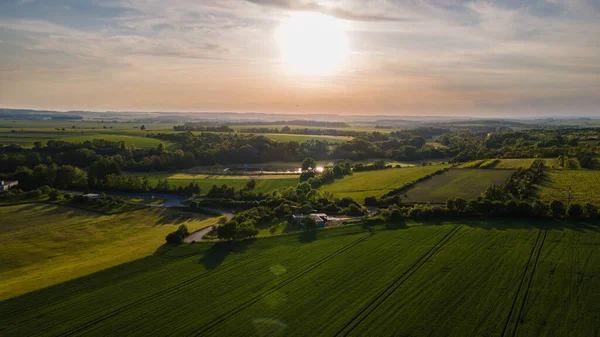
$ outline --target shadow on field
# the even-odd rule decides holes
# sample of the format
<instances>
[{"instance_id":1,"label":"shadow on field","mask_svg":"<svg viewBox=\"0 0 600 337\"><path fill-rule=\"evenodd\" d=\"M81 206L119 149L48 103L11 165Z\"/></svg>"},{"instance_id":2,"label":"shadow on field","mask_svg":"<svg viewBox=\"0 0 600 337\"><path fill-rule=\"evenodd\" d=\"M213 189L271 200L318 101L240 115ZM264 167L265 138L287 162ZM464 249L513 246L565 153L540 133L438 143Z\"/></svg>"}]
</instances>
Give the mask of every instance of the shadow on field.
<instances>
[{"instance_id":1,"label":"shadow on field","mask_svg":"<svg viewBox=\"0 0 600 337\"><path fill-rule=\"evenodd\" d=\"M314 241L317 240L317 230L312 230L308 231L305 231L301 233L298 237L299 242L304 243L309 243Z\"/></svg>"},{"instance_id":2,"label":"shadow on field","mask_svg":"<svg viewBox=\"0 0 600 337\"><path fill-rule=\"evenodd\" d=\"M220 242L216 242L211 248L206 251L204 255L199 261L207 270L215 269L220 266L227 257L232 253L236 253L240 254L245 252L249 247L250 244L254 243L257 239L248 239L242 241Z\"/></svg>"}]
</instances>

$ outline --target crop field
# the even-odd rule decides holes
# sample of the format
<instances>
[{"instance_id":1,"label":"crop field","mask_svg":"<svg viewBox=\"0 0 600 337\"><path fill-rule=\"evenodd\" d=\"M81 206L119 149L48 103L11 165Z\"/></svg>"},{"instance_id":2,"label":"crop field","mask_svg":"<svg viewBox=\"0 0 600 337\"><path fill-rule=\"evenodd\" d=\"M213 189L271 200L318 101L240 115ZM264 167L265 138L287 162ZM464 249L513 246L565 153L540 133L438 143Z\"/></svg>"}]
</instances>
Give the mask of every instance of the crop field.
<instances>
[{"instance_id":1,"label":"crop field","mask_svg":"<svg viewBox=\"0 0 600 337\"><path fill-rule=\"evenodd\" d=\"M0 330L4 336L63 335L105 336L111 334L134 336L164 335L209 336L379 336L383 335L412 336L594 336L598 329L600 258L596 253L600 243L600 233L588 224L569 224L546 220L546 222L528 223L494 221L474 223L415 224L406 229L392 231L379 229L371 235L354 226L233 243L203 243L179 247L159 256L152 256L19 297L0 302Z\"/></svg>"},{"instance_id":2,"label":"crop field","mask_svg":"<svg viewBox=\"0 0 600 337\"><path fill-rule=\"evenodd\" d=\"M0 276L0 300L88 274L151 254L164 243L165 236L176 229L180 224L185 223L193 231L213 224L214 220L198 214L177 213L164 209L142 209L114 215L105 215L100 213L64 206L33 203L0 207Z\"/></svg>"},{"instance_id":3,"label":"crop field","mask_svg":"<svg viewBox=\"0 0 600 337\"><path fill-rule=\"evenodd\" d=\"M240 189L245 187L247 183L253 179L257 180L258 182L254 190L257 192L268 193L278 189L296 185L299 181L299 175L278 174L249 176L241 175L213 175L199 174L197 175L181 173L148 173L147 176L151 184L155 185L159 179L167 179L170 185L176 187L189 185L189 183L195 183L199 185L203 194L209 191L213 185L220 186L224 184ZM136 173L130 173L133 175L140 176L144 176L144 174Z\"/></svg>"},{"instance_id":4,"label":"crop field","mask_svg":"<svg viewBox=\"0 0 600 337\"><path fill-rule=\"evenodd\" d=\"M419 183L413 188L407 191L405 201L411 202L428 203L444 203L451 198L463 198L468 200L479 196L491 184L495 184L500 185L506 182L513 173L513 170L479 169L452 169L441 175L437 175L429 179Z\"/></svg>"},{"instance_id":5,"label":"crop field","mask_svg":"<svg viewBox=\"0 0 600 337\"><path fill-rule=\"evenodd\" d=\"M535 160L534 158L526 158L524 159L501 159L499 163L495 166L495 168L516 169L521 168L521 167L526 169L531 167L531 166Z\"/></svg>"},{"instance_id":6,"label":"crop field","mask_svg":"<svg viewBox=\"0 0 600 337\"><path fill-rule=\"evenodd\" d=\"M447 165L434 165L436 166L413 167L396 169L396 168L381 170L362 172L357 172L350 176L346 176L342 179L336 179L334 183L324 185L319 188L320 191L328 191L339 197L349 197L361 203L366 197L373 196L380 196L394 189L414 180L449 166Z\"/></svg>"},{"instance_id":7,"label":"crop field","mask_svg":"<svg viewBox=\"0 0 600 337\"><path fill-rule=\"evenodd\" d=\"M537 196L541 199L548 202L555 200L559 200L568 203L569 199L569 187L571 190L571 202L575 202L583 204L589 202L600 206L600 172L591 170L548 170L546 174L547 178L542 183L538 185L538 192Z\"/></svg>"}]
</instances>

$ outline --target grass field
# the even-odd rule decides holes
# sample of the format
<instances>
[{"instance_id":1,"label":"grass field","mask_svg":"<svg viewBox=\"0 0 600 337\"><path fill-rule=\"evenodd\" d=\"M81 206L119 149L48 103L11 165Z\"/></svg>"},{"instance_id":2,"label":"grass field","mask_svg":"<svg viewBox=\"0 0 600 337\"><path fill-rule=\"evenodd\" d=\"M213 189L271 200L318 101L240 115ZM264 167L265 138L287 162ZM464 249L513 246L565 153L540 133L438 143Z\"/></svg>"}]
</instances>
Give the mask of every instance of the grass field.
<instances>
[{"instance_id":1,"label":"grass field","mask_svg":"<svg viewBox=\"0 0 600 337\"><path fill-rule=\"evenodd\" d=\"M546 174L548 178L538 185L538 197L543 200L549 202L553 200L559 200L565 203L569 202L569 186L571 189L571 201L583 204L587 202L600 205L600 171L586 170L548 170Z\"/></svg>"},{"instance_id":2,"label":"grass field","mask_svg":"<svg viewBox=\"0 0 600 337\"><path fill-rule=\"evenodd\" d=\"M390 169L355 173L342 179L337 179L334 183L324 185L318 189L321 191L328 191L339 197L349 197L359 202L364 201L364 198L371 196L380 196L404 184L442 169L449 165L436 165L434 166L415 167L396 169L397 168Z\"/></svg>"},{"instance_id":3,"label":"grass field","mask_svg":"<svg viewBox=\"0 0 600 337\"><path fill-rule=\"evenodd\" d=\"M254 191L266 193L282 188L290 186L295 186L299 181L299 175L259 175L255 176L233 175L209 175L201 174L195 175L182 173L156 173L154 174L146 174L152 185L155 185L159 179L167 179L170 185L175 187L182 186L186 186L193 182L197 183L200 187L203 194L207 192L215 185L220 186L224 184L240 189L245 187L248 182L253 179L259 180ZM144 174L134 173L130 174L140 176L144 176Z\"/></svg>"},{"instance_id":4,"label":"grass field","mask_svg":"<svg viewBox=\"0 0 600 337\"><path fill-rule=\"evenodd\" d=\"M419 183L413 188L407 191L405 201L424 203L428 202L435 203L445 203L448 199L461 197L468 200L479 196L491 183L500 185L507 181L514 171L510 170L478 169L452 169L441 175L437 175L429 179Z\"/></svg>"},{"instance_id":5,"label":"grass field","mask_svg":"<svg viewBox=\"0 0 600 337\"><path fill-rule=\"evenodd\" d=\"M590 228L589 224L573 225L547 220L539 223L497 222L411 225L410 229L391 231L377 229L372 236L355 226L234 243L208 243L182 246L161 256L152 256L88 276L0 303L0 326L3 336L64 335L104 336L109 335L145 336L152 335L220 336L386 336L594 336L598 330L600 258L596 252L600 243L597 227Z\"/></svg>"},{"instance_id":6,"label":"grass field","mask_svg":"<svg viewBox=\"0 0 600 337\"><path fill-rule=\"evenodd\" d=\"M179 213L163 209L143 209L116 215L104 215L99 213L63 206L36 203L0 207L0 280L0 300L81 276L152 254L159 247L164 243L165 236L176 229L181 223L186 223L192 231L215 223L203 215Z\"/></svg>"},{"instance_id":7,"label":"grass field","mask_svg":"<svg viewBox=\"0 0 600 337\"><path fill-rule=\"evenodd\" d=\"M114 142L123 141L129 145L133 145L140 148L156 148L161 142L166 146L171 145L170 142L162 141L158 139L140 136L119 135L109 134L91 134L89 135L81 135L77 136L75 135L67 137L62 138L58 138L57 140L75 143L82 143L86 141L92 141L95 139L101 139Z\"/></svg>"}]
</instances>

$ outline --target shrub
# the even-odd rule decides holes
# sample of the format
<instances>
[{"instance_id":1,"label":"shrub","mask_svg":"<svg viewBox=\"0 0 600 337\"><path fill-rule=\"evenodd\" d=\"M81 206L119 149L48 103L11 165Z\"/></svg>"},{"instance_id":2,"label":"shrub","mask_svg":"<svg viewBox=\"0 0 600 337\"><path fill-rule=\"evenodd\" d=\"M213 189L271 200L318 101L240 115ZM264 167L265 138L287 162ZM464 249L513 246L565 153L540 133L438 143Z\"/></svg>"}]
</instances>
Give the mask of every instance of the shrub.
<instances>
[{"instance_id":1,"label":"shrub","mask_svg":"<svg viewBox=\"0 0 600 337\"><path fill-rule=\"evenodd\" d=\"M533 202L532 207L532 211L533 215L540 217L544 217L548 215L549 206L546 204L538 200L537 200Z\"/></svg>"},{"instance_id":2,"label":"shrub","mask_svg":"<svg viewBox=\"0 0 600 337\"><path fill-rule=\"evenodd\" d=\"M598 217L598 207L590 203L586 203L584 206L584 214L586 217L594 219Z\"/></svg>"},{"instance_id":3,"label":"shrub","mask_svg":"<svg viewBox=\"0 0 600 337\"><path fill-rule=\"evenodd\" d=\"M567 215L572 218L580 218L583 214L583 208L580 204L576 203L572 203L568 205L567 211Z\"/></svg>"},{"instance_id":4,"label":"shrub","mask_svg":"<svg viewBox=\"0 0 600 337\"><path fill-rule=\"evenodd\" d=\"M565 215L565 209L564 205L561 201L555 200L550 203L549 210L549 212L551 216L557 218L561 217Z\"/></svg>"}]
</instances>

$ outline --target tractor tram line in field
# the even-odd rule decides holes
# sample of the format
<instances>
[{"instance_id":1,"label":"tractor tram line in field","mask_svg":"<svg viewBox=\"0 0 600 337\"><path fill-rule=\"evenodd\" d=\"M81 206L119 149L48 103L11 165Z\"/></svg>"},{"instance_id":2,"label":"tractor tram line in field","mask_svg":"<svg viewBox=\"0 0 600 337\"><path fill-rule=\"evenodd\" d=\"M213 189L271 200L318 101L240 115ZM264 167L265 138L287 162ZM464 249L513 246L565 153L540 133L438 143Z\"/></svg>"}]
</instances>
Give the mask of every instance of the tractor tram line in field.
<instances>
[{"instance_id":1,"label":"tractor tram line in field","mask_svg":"<svg viewBox=\"0 0 600 337\"><path fill-rule=\"evenodd\" d=\"M359 312L342 327L334 336L348 336L368 317L382 304L400 287L442 248L446 243L450 241L455 234L459 231L462 226L457 226L451 230L443 237L423 255L417 260L403 273L394 280L376 296Z\"/></svg>"},{"instance_id":2,"label":"tractor tram line in field","mask_svg":"<svg viewBox=\"0 0 600 337\"><path fill-rule=\"evenodd\" d=\"M254 258L258 255L261 255L261 252L249 255L240 258L226 265L222 268L216 269L190 278L177 284L177 287L157 292L143 298L134 301L109 312L93 320L67 332L60 334L62 336L69 336L76 335L87 329L99 324L108 319L138 305L154 300L157 300L163 298L168 295L172 295L187 290L185 287L199 280L217 273L221 273L228 270L242 262L249 259Z\"/></svg>"},{"instance_id":3,"label":"tractor tram line in field","mask_svg":"<svg viewBox=\"0 0 600 337\"><path fill-rule=\"evenodd\" d=\"M200 336L205 335L220 324L232 318L238 313L263 299L311 272L332 259L355 247L368 239L371 235L364 235L332 253L313 263L308 267L295 273L286 279L267 290L255 296L231 310L223 314L215 319L210 323L202 327L201 329L187 335L188 336Z\"/></svg>"},{"instance_id":4,"label":"tractor tram line in field","mask_svg":"<svg viewBox=\"0 0 600 337\"><path fill-rule=\"evenodd\" d=\"M530 290L533 282L534 276L539 260L543 246L547 237L548 229L539 231L536 240L524 269L515 297L501 335L502 337L509 336L513 337L516 335L527 299ZM521 297L520 306L518 306Z\"/></svg>"}]
</instances>

